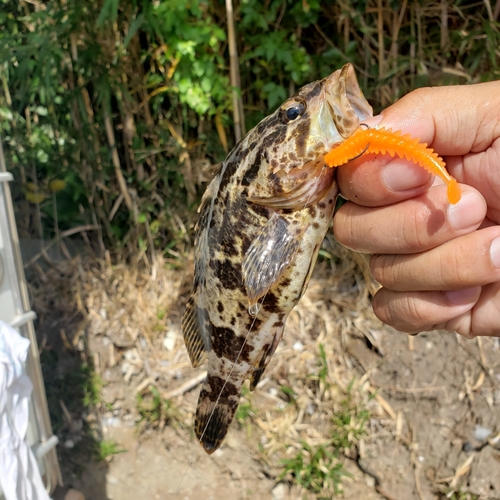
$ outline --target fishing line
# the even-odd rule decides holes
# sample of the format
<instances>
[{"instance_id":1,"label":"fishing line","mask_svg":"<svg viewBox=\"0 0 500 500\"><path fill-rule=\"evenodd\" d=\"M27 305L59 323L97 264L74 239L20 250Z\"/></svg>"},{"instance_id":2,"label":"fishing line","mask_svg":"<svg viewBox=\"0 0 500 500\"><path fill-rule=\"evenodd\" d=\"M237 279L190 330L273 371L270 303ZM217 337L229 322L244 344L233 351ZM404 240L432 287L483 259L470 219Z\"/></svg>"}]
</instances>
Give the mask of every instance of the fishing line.
<instances>
[{"instance_id":1,"label":"fishing line","mask_svg":"<svg viewBox=\"0 0 500 500\"><path fill-rule=\"evenodd\" d=\"M366 146L361 153L348 160L349 162L354 160L360 157L365 154L365 153L368 149L370 146L370 142L368 142ZM366 130L370 130L371 128L368 124L364 123L360 123L360 128L364 128Z\"/></svg>"},{"instance_id":2,"label":"fishing line","mask_svg":"<svg viewBox=\"0 0 500 500\"><path fill-rule=\"evenodd\" d=\"M200 438L198 442L201 444L203 438L213 416L219 400L228 381L232 374L241 354L243 351L258 315L258 312L253 319L245 337L244 341L227 377L219 393ZM307 207L316 190L321 178L322 174L327 166L323 165L322 169L316 179L316 182L310 194L305 203L305 207ZM189 462L183 475L177 487L176 493L178 493L181 485L187 473L194 462L195 458L199 457L201 452L198 451ZM259 311L263 304L268 292L266 292L260 302Z\"/></svg>"},{"instance_id":3,"label":"fishing line","mask_svg":"<svg viewBox=\"0 0 500 500\"><path fill-rule=\"evenodd\" d=\"M248 330L239 352L235 360L232 365L231 369L219 393L209 417L202 433L199 439L199 444L201 444L203 438L212 418L216 408L219 400L228 381L232 374L242 352L246 344L248 337L251 332L257 318L257 314L253 319L251 324ZM189 470L196 457L193 457L189 462L185 471L179 483L176 492L177 494L185 476ZM263 303L266 297L268 292L266 292L262 298L260 303L259 310ZM201 452L199 450L196 455L199 457ZM207 375L208 378L208 372Z\"/></svg>"}]
</instances>

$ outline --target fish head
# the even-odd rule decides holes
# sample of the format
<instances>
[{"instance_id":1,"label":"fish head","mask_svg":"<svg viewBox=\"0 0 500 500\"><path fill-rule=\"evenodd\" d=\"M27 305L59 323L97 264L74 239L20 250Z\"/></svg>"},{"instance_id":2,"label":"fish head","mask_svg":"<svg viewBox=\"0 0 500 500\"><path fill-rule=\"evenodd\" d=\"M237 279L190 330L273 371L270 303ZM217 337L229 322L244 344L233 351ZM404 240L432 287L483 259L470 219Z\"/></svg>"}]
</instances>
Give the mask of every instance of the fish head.
<instances>
[{"instance_id":1,"label":"fish head","mask_svg":"<svg viewBox=\"0 0 500 500\"><path fill-rule=\"evenodd\" d=\"M292 97L283 103L277 112L280 121L286 129L286 139L276 146L275 158L280 159L278 167L284 167L288 171L327 152L355 132L359 126L360 122L373 115L373 110L363 95L358 83L353 64L347 64L322 80L313 82L303 87Z\"/></svg>"},{"instance_id":2,"label":"fish head","mask_svg":"<svg viewBox=\"0 0 500 500\"><path fill-rule=\"evenodd\" d=\"M324 155L358 129L360 122L373 115L373 110L363 95L358 83L352 64L347 64L324 79L310 83L303 87L292 97L288 99L271 115L262 121L255 129L261 148L263 165L249 190L250 200L278 208L298 208L314 203L334 181L333 169L326 168L323 159Z\"/></svg>"}]
</instances>

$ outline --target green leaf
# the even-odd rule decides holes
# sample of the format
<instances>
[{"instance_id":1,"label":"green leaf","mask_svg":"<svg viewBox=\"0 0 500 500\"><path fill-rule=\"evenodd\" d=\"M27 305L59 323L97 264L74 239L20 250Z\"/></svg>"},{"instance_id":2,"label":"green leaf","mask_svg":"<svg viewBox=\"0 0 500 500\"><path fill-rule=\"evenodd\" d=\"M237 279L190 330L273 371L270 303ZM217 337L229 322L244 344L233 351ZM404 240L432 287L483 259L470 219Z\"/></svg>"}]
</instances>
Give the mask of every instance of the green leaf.
<instances>
[{"instance_id":1,"label":"green leaf","mask_svg":"<svg viewBox=\"0 0 500 500\"><path fill-rule=\"evenodd\" d=\"M144 21L144 15L141 13L134 19L131 25L123 42L123 47L126 48L134 35L135 35L138 30L142 25Z\"/></svg>"}]
</instances>

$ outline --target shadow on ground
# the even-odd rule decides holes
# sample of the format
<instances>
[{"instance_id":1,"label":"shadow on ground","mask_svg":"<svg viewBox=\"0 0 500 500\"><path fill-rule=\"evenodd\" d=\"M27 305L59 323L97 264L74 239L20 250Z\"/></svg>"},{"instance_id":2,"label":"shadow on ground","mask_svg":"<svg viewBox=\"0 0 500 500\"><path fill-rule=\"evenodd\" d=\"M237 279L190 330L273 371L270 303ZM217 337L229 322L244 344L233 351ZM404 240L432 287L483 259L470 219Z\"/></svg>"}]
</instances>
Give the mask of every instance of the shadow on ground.
<instances>
[{"instance_id":1,"label":"shadow on ground","mask_svg":"<svg viewBox=\"0 0 500 500\"><path fill-rule=\"evenodd\" d=\"M90 354L84 330L85 321L78 307L75 291L79 285L72 280L68 280L63 271L59 273L52 259L58 256L53 253L46 260L40 259L28 268L26 272L32 300L32 307L38 316L35 324L42 368L50 415L54 432L60 440L57 450L65 488L58 488L54 495L54 499L63 498L68 487L74 486L85 494L86 500L108 500L106 488L106 477L108 470L106 459L106 447L102 445L102 429L99 411L102 383L96 367L96 359ZM23 260L27 262L41 247L37 241L22 241Z\"/></svg>"}]
</instances>

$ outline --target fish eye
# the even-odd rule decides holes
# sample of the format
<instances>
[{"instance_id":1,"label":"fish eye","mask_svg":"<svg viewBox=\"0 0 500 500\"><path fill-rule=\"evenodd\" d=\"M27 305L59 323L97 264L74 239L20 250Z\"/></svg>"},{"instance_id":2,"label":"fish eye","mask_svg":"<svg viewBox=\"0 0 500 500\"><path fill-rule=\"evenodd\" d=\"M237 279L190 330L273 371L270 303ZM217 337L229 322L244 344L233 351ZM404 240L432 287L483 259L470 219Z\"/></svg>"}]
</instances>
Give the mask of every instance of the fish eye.
<instances>
[{"instance_id":1,"label":"fish eye","mask_svg":"<svg viewBox=\"0 0 500 500\"><path fill-rule=\"evenodd\" d=\"M305 103L301 101L293 101L288 107L282 108L281 113L281 117L282 121L286 124L297 119L298 118L303 115L306 109Z\"/></svg>"}]
</instances>

